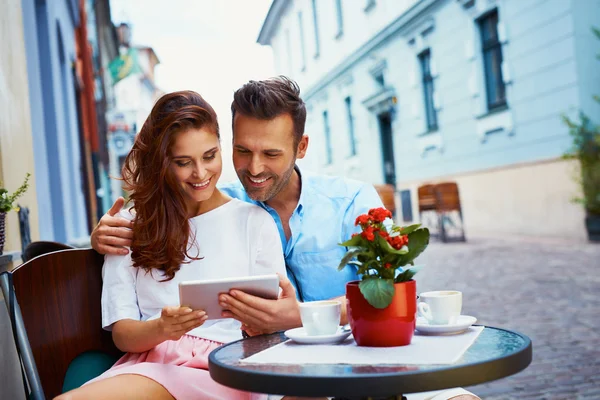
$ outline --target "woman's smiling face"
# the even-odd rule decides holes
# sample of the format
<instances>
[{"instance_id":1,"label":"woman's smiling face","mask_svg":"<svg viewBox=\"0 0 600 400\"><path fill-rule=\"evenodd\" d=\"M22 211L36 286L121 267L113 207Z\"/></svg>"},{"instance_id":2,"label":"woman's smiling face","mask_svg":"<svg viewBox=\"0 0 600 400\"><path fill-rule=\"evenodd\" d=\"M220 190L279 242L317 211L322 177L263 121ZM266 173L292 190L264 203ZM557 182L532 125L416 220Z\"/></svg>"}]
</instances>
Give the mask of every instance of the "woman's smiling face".
<instances>
[{"instance_id":1,"label":"woman's smiling face","mask_svg":"<svg viewBox=\"0 0 600 400\"><path fill-rule=\"evenodd\" d=\"M197 129L193 128L177 133L171 149L171 160L170 167L176 180L184 192L189 212L198 209L199 203L208 200L213 195L218 180L222 171L222 162L220 144L217 135L208 128Z\"/></svg>"}]
</instances>

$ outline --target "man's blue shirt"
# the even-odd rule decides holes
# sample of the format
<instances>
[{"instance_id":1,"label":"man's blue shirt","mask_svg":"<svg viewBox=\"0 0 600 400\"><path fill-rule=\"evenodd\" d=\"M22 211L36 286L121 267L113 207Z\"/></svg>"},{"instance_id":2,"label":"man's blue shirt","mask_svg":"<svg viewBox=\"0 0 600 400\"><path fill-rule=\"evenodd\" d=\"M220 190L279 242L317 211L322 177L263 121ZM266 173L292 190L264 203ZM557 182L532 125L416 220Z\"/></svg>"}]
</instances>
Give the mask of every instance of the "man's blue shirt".
<instances>
[{"instance_id":1,"label":"man's blue shirt","mask_svg":"<svg viewBox=\"0 0 600 400\"><path fill-rule=\"evenodd\" d=\"M279 231L289 278L297 289L298 297L303 301L323 300L344 295L346 282L359 279L354 266L348 266L341 271L337 271L337 266L347 250L338 244L350 238L353 233L358 231L354 224L356 217L375 207L382 207L381 199L372 185L339 177L316 175L305 172L301 172L302 187L299 202L289 221L291 233L290 239L286 240L282 222L275 210L262 202L250 199L240 182L219 185L219 189L230 196L262 207L274 218Z\"/></svg>"}]
</instances>

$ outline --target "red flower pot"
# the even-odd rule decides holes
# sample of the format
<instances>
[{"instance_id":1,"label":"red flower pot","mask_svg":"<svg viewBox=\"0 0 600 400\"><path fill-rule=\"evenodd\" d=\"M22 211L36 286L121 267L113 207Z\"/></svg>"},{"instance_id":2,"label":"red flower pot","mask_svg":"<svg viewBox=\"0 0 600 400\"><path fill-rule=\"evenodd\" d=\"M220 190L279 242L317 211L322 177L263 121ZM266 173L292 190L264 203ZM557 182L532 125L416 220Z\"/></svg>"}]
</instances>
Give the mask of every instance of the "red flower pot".
<instances>
[{"instance_id":1,"label":"red flower pot","mask_svg":"<svg viewBox=\"0 0 600 400\"><path fill-rule=\"evenodd\" d=\"M409 281L395 284L395 293L391 304L384 309L376 309L368 303L360 291L358 281L349 282L346 286L346 291L348 318L355 341L359 346L384 347L404 346L410 344L414 333L416 321L416 283L413 279Z\"/></svg>"}]
</instances>

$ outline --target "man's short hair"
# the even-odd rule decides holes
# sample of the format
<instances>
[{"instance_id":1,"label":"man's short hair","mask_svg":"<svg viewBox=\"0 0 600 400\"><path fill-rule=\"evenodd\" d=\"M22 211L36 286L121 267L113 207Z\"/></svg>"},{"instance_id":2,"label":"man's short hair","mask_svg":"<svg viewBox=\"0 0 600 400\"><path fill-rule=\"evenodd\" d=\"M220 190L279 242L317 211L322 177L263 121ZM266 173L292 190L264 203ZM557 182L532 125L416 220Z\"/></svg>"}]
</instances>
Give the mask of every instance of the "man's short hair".
<instances>
[{"instance_id":1,"label":"man's short hair","mask_svg":"<svg viewBox=\"0 0 600 400\"><path fill-rule=\"evenodd\" d=\"M304 133L306 117L306 107L304 102L300 96L300 89L297 83L283 75L278 77L259 81L252 80L245 84L234 93L234 99L231 106L232 116L232 124L235 117L236 113L262 120L270 120L280 115L289 114L293 120L294 130L294 146L298 144Z\"/></svg>"}]
</instances>

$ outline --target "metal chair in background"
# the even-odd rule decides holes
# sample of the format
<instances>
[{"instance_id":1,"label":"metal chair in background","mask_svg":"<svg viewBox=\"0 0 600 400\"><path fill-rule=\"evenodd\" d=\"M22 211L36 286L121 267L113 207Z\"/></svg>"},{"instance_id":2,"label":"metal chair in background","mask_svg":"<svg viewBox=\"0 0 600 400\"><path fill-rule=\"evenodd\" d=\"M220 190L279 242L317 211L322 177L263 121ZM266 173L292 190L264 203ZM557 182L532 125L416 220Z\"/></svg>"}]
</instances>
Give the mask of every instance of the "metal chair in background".
<instances>
[{"instance_id":1,"label":"metal chair in background","mask_svg":"<svg viewBox=\"0 0 600 400\"><path fill-rule=\"evenodd\" d=\"M466 241L458 185L454 182L446 182L442 183L422 185L418 189L419 213L420 219L422 224L430 229L431 237L438 238L443 242Z\"/></svg>"},{"instance_id":2,"label":"metal chair in background","mask_svg":"<svg viewBox=\"0 0 600 400\"><path fill-rule=\"evenodd\" d=\"M440 227L440 237L443 242L466 241L458 185L454 182L439 183L435 185L436 204L436 208L439 215Z\"/></svg>"},{"instance_id":3,"label":"metal chair in background","mask_svg":"<svg viewBox=\"0 0 600 400\"><path fill-rule=\"evenodd\" d=\"M430 230L430 236L433 238L437 238L441 236L440 231L441 224L440 221L440 217L437 211L437 198L435 192L435 188L433 184L429 184L418 187L418 200L419 218L422 225Z\"/></svg>"}]
</instances>

